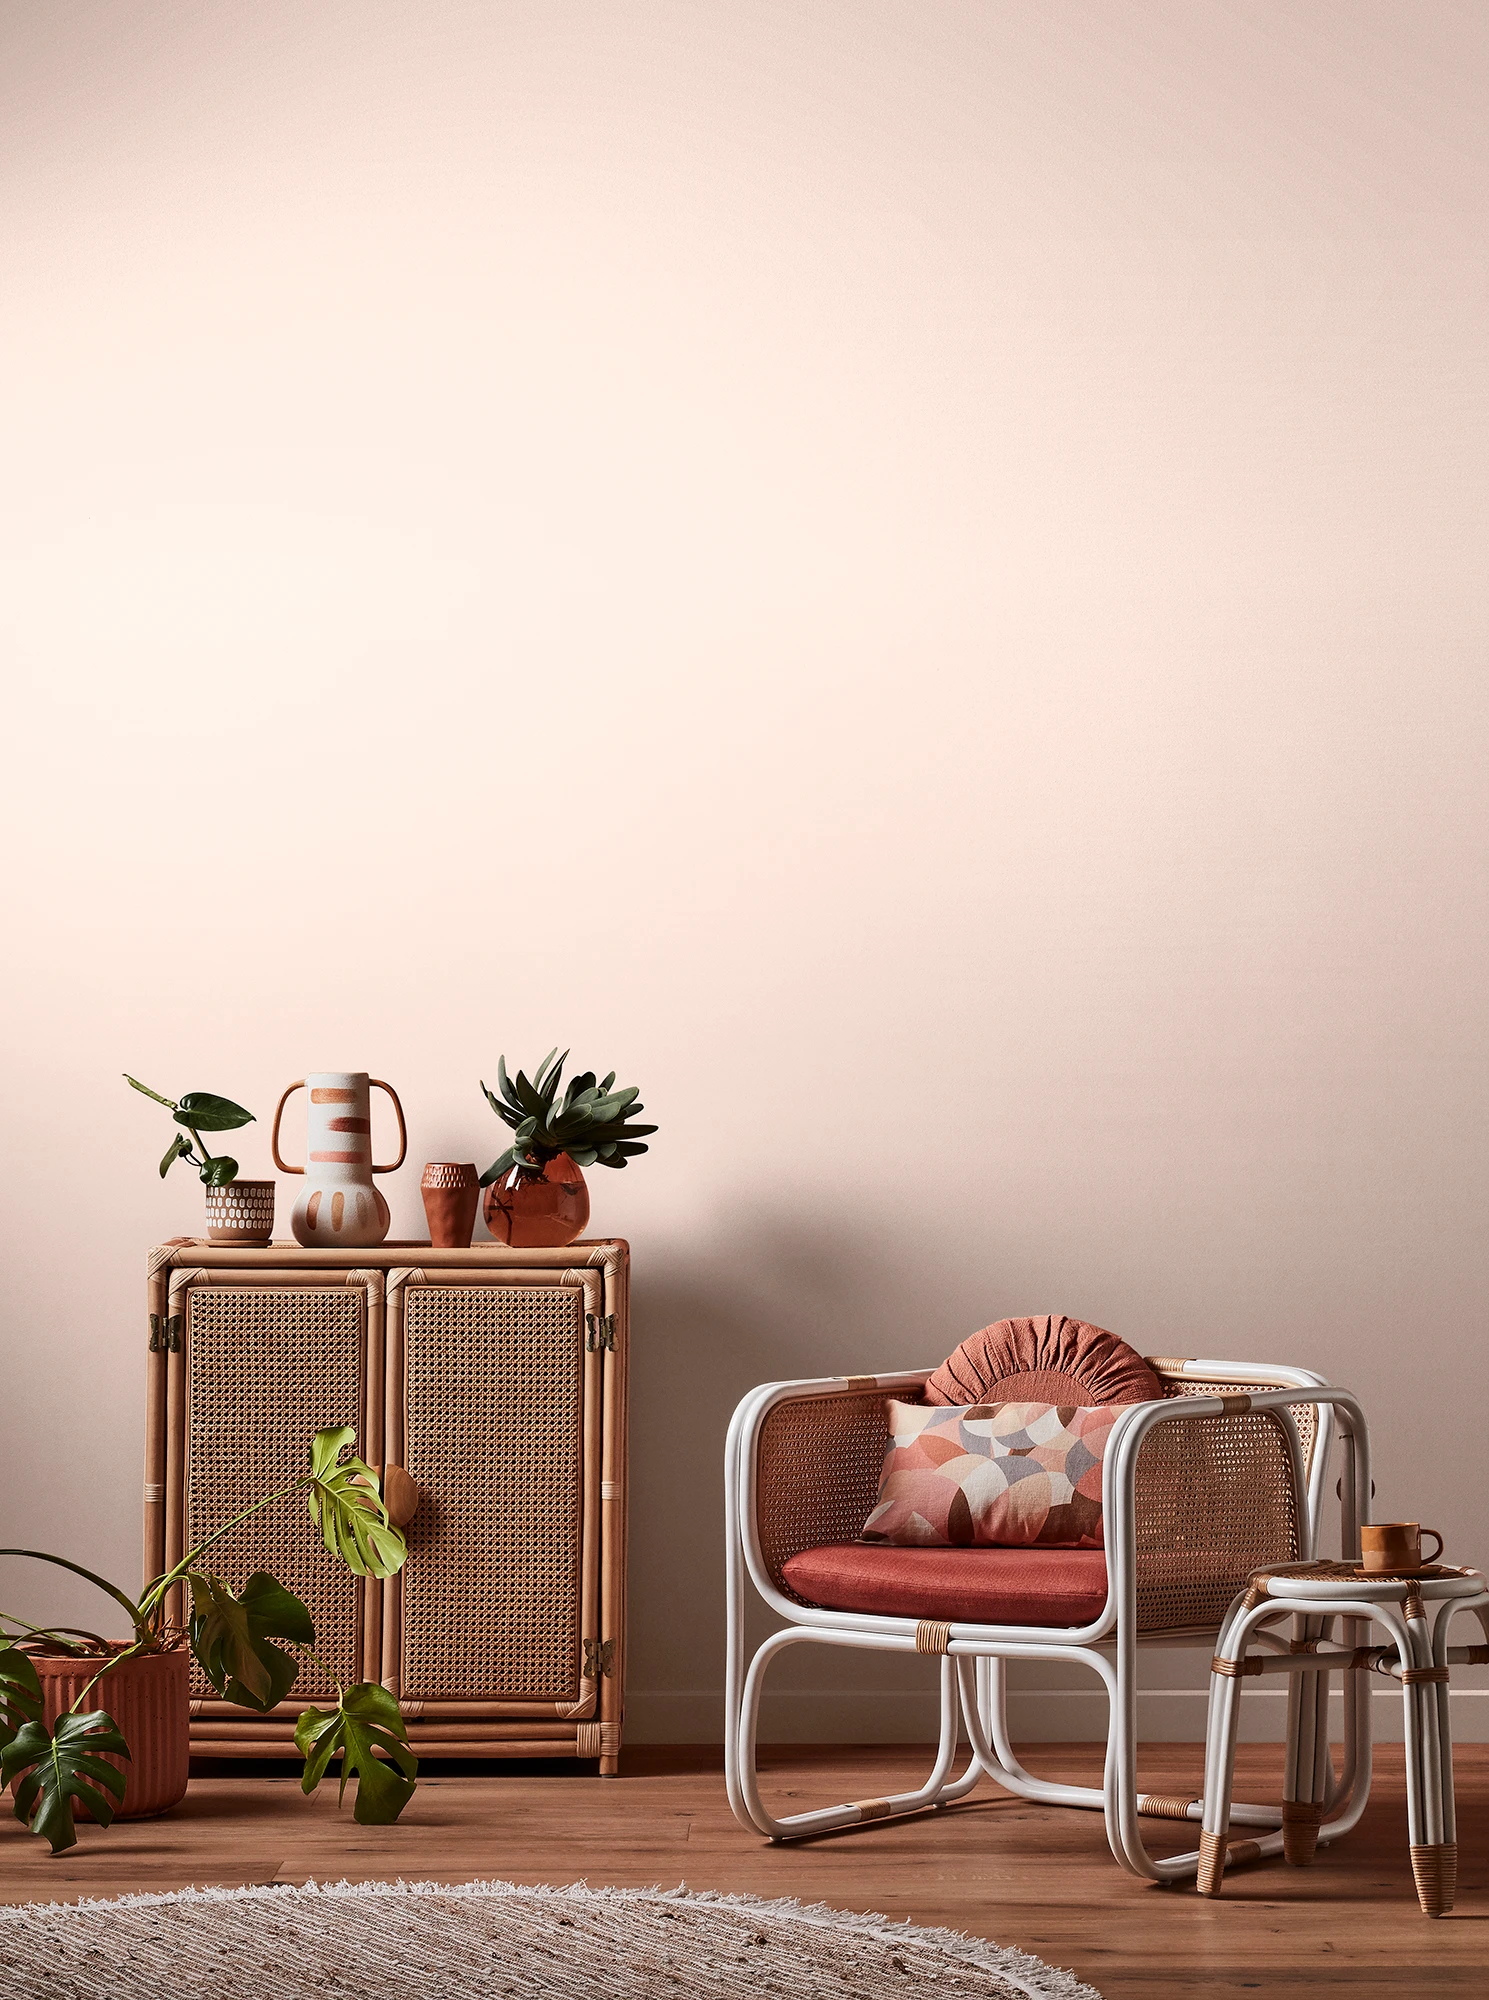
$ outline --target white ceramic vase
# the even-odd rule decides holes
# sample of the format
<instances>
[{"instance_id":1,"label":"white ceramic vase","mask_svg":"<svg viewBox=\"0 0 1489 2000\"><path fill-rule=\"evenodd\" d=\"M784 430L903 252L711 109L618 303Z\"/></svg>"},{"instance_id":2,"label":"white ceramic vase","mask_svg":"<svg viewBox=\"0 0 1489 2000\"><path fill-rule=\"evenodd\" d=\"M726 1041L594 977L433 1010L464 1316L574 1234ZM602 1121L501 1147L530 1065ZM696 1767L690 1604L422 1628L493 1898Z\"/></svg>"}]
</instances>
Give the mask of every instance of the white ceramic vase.
<instances>
[{"instance_id":1,"label":"white ceramic vase","mask_svg":"<svg viewBox=\"0 0 1489 2000\"><path fill-rule=\"evenodd\" d=\"M304 1175L305 1184L294 1207L290 1224L297 1241L305 1247L366 1248L383 1242L391 1220L388 1205L372 1181L373 1174L395 1171L403 1162L408 1147L400 1099L391 1086L362 1072L317 1072L288 1086L275 1111L270 1147L275 1165L282 1173ZM288 1098L301 1087L309 1093L307 1159L305 1167L290 1166L281 1156L278 1144L281 1116ZM371 1161L370 1088L383 1089L392 1100L400 1135L400 1153L394 1162L379 1166Z\"/></svg>"}]
</instances>

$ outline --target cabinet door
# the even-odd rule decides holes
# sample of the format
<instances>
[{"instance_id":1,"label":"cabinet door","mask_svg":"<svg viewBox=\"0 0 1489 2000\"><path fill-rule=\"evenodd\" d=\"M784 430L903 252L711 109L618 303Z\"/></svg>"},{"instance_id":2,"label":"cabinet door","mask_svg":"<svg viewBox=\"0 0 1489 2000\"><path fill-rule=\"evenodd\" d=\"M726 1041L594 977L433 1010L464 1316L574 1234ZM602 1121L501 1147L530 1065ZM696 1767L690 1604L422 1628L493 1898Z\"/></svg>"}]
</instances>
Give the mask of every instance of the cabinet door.
<instances>
[{"instance_id":1,"label":"cabinet door","mask_svg":"<svg viewBox=\"0 0 1489 2000\"><path fill-rule=\"evenodd\" d=\"M408 1527L409 1555L404 1571L384 1588L382 1679L415 1714L455 1716L464 1703L515 1716L581 1716L594 1712L595 1682L586 1671L585 1642L597 1638L600 1358L586 1343L587 1317L600 1309L597 1273L507 1272L390 1272L388 1300L388 1456L403 1465L420 1489L420 1509Z\"/></svg>"},{"instance_id":2,"label":"cabinet door","mask_svg":"<svg viewBox=\"0 0 1489 2000\"><path fill-rule=\"evenodd\" d=\"M310 1438L317 1429L350 1424L357 1433L359 1453L367 1449L369 1397L369 1279L376 1290L375 1330L381 1335L380 1273L253 1273L192 1270L173 1274L172 1310L181 1314L181 1344L168 1373L167 1563L174 1561L224 1522L307 1469ZM334 1692L332 1675L346 1684L364 1677L376 1639L364 1626L376 1598L325 1549L300 1493L256 1513L212 1549L207 1564L238 1589L255 1570L266 1569L306 1603L315 1625L317 1654L328 1673L305 1661L288 1707ZM214 1694L193 1662L191 1692L197 1698ZM176 1617L190 1609L182 1594Z\"/></svg>"}]
</instances>

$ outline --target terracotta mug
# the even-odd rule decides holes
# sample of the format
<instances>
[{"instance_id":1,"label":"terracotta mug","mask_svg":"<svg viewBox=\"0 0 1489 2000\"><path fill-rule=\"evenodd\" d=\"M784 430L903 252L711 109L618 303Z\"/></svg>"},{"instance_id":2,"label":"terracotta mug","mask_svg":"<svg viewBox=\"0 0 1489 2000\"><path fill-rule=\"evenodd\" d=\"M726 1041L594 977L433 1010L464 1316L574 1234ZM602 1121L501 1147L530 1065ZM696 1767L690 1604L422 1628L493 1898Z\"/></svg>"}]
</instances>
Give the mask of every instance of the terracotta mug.
<instances>
[{"instance_id":1,"label":"terracotta mug","mask_svg":"<svg viewBox=\"0 0 1489 2000\"><path fill-rule=\"evenodd\" d=\"M430 1232L431 1247L466 1248L470 1246L480 1195L479 1177L474 1163L429 1162L423 1169L421 1190Z\"/></svg>"},{"instance_id":2,"label":"terracotta mug","mask_svg":"<svg viewBox=\"0 0 1489 2000\"><path fill-rule=\"evenodd\" d=\"M1363 1523L1360 1529L1363 1569L1368 1572L1384 1572L1420 1569L1424 1562L1421 1543L1423 1534L1433 1536L1438 1547L1425 1560L1434 1563L1442 1554L1443 1538L1439 1532L1430 1528L1423 1529L1417 1522Z\"/></svg>"}]
</instances>

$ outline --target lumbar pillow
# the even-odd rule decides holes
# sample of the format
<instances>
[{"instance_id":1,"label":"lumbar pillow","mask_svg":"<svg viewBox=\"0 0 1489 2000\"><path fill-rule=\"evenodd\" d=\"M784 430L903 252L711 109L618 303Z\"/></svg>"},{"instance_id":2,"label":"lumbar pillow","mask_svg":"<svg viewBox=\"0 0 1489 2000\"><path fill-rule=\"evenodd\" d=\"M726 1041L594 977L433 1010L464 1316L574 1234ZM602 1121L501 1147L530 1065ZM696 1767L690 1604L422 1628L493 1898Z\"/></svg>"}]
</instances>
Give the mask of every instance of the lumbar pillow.
<instances>
[{"instance_id":1,"label":"lumbar pillow","mask_svg":"<svg viewBox=\"0 0 1489 2000\"><path fill-rule=\"evenodd\" d=\"M861 1534L864 1541L903 1545L1097 1548L1103 1546L1102 1467L1106 1443L1121 1406L1086 1407L1029 1402L933 1407L887 1399L892 1436L883 1466L877 1501Z\"/></svg>"},{"instance_id":2,"label":"lumbar pillow","mask_svg":"<svg viewBox=\"0 0 1489 2000\"><path fill-rule=\"evenodd\" d=\"M1160 1399L1164 1389L1155 1373L1131 1345L1105 1329L1058 1314L1000 1321L969 1337L927 1380L923 1391L926 1403L951 1406L1019 1400L1094 1406Z\"/></svg>"}]
</instances>

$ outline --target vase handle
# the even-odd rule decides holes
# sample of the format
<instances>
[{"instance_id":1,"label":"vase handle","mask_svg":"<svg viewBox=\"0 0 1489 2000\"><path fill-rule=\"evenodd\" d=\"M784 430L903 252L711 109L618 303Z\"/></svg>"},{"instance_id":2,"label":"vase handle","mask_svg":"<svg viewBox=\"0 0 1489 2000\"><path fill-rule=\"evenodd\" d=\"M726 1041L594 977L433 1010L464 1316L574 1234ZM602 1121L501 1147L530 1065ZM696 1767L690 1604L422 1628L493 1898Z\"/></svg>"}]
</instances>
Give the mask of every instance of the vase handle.
<instances>
[{"instance_id":1,"label":"vase handle","mask_svg":"<svg viewBox=\"0 0 1489 2000\"><path fill-rule=\"evenodd\" d=\"M404 1163L407 1151L407 1134L400 1101L396 1092L389 1084L377 1079L369 1079L369 1087L383 1090L392 1100L400 1135L400 1153L394 1162L384 1165L372 1164L371 1171L375 1174L395 1171Z\"/></svg>"},{"instance_id":2,"label":"vase handle","mask_svg":"<svg viewBox=\"0 0 1489 2000\"><path fill-rule=\"evenodd\" d=\"M286 1088L279 1101L274 1115L271 1136L271 1154L276 1168L283 1174L302 1175L306 1172L304 1166L293 1166L284 1161L279 1152L278 1141L282 1113L286 1103L293 1092L304 1087L305 1079L299 1079Z\"/></svg>"}]
</instances>

